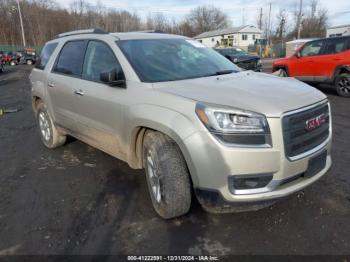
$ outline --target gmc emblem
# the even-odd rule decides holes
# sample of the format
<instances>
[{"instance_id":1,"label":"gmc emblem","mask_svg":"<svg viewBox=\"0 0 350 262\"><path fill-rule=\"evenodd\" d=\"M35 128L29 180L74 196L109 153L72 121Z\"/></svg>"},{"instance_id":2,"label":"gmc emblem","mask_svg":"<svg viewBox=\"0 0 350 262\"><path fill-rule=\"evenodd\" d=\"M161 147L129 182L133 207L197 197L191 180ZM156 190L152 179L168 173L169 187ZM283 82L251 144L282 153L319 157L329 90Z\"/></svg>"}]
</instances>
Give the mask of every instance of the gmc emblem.
<instances>
[{"instance_id":1,"label":"gmc emblem","mask_svg":"<svg viewBox=\"0 0 350 262\"><path fill-rule=\"evenodd\" d=\"M325 114L322 114L318 116L310 119L306 121L305 129L309 131L313 130L319 127L325 123L326 122L326 118Z\"/></svg>"}]
</instances>

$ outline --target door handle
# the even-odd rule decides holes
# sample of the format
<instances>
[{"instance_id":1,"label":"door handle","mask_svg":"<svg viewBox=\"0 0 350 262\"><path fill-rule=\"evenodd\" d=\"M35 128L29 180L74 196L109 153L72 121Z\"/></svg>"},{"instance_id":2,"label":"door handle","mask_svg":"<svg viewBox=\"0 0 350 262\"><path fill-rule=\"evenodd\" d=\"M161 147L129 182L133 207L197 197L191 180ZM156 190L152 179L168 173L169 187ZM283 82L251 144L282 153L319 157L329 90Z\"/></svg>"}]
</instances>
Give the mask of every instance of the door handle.
<instances>
[{"instance_id":1,"label":"door handle","mask_svg":"<svg viewBox=\"0 0 350 262\"><path fill-rule=\"evenodd\" d=\"M76 95L83 96L84 94L84 92L80 89L78 90L74 90L74 92Z\"/></svg>"},{"instance_id":2,"label":"door handle","mask_svg":"<svg viewBox=\"0 0 350 262\"><path fill-rule=\"evenodd\" d=\"M54 83L50 82L48 83L48 87L54 88L53 87L55 86Z\"/></svg>"}]
</instances>

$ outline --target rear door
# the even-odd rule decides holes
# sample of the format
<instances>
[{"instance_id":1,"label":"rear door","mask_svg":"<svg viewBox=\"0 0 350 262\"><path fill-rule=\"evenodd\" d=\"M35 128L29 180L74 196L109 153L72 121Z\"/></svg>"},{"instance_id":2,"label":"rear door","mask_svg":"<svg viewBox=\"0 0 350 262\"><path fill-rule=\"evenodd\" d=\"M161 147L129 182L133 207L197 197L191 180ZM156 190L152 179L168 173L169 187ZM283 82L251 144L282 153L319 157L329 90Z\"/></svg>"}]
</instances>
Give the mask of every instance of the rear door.
<instances>
[{"instance_id":1,"label":"rear door","mask_svg":"<svg viewBox=\"0 0 350 262\"><path fill-rule=\"evenodd\" d=\"M76 92L81 80L83 66L84 56L87 44L87 40L75 40L66 42L62 48L58 56L51 72L48 77L48 91L55 114L55 119L58 125L62 126L74 133L78 130L75 124L76 114Z\"/></svg>"},{"instance_id":2,"label":"rear door","mask_svg":"<svg viewBox=\"0 0 350 262\"><path fill-rule=\"evenodd\" d=\"M77 111L78 132L91 144L121 159L125 159L125 152L121 137L124 124L124 105L128 99L126 87L110 86L100 80L101 73L105 73L115 70L119 80L125 80L124 74L120 65L114 53L107 43L97 40L90 40L87 46L82 75L82 79L79 86L80 95L77 96L76 105Z\"/></svg>"},{"instance_id":3,"label":"rear door","mask_svg":"<svg viewBox=\"0 0 350 262\"><path fill-rule=\"evenodd\" d=\"M342 37L344 38L333 38L327 39L320 55L314 59L314 71L315 81L319 82L331 79L335 70L338 65L344 64L345 60L344 52L346 51L348 42L348 38Z\"/></svg>"},{"instance_id":4,"label":"rear door","mask_svg":"<svg viewBox=\"0 0 350 262\"><path fill-rule=\"evenodd\" d=\"M314 81L314 73L315 75L314 67L314 63L315 59L321 52L324 41L320 40L316 41L314 41L306 43L303 47L298 53L298 58L293 61L293 65L292 71L294 72L293 75L297 78L304 81Z\"/></svg>"}]
</instances>

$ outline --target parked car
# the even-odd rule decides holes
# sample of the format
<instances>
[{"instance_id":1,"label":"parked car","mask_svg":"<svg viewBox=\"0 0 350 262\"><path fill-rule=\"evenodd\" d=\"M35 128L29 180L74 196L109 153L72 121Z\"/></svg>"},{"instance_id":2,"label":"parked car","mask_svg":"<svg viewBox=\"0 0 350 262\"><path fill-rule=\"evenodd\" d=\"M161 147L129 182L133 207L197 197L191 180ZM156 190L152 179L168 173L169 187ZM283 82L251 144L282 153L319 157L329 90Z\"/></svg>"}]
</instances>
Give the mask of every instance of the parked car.
<instances>
[{"instance_id":1,"label":"parked car","mask_svg":"<svg viewBox=\"0 0 350 262\"><path fill-rule=\"evenodd\" d=\"M5 63L3 59L3 54L0 50L0 72L1 74L4 70L4 65Z\"/></svg>"},{"instance_id":2,"label":"parked car","mask_svg":"<svg viewBox=\"0 0 350 262\"><path fill-rule=\"evenodd\" d=\"M203 207L210 212L237 212L262 208L270 205L279 199L305 188L323 176L331 166L330 148L332 135L330 108L327 97L315 88L294 79L241 70L218 53L187 37L154 33L106 33L100 30L85 30L61 34L46 44L30 76L32 87L32 103L43 144L48 148L55 148L64 145L67 135L71 135L126 162L134 169L145 169L148 188L154 208L159 215L166 219L182 215L189 211L193 192Z\"/></svg>"},{"instance_id":3,"label":"parked car","mask_svg":"<svg viewBox=\"0 0 350 262\"><path fill-rule=\"evenodd\" d=\"M277 60L273 64L273 72L279 70L281 76L287 76L294 77L302 81L310 83L326 83L334 85L338 94L345 97L350 97L350 36L338 37L322 39L308 42L296 51L292 56Z\"/></svg>"},{"instance_id":4,"label":"parked car","mask_svg":"<svg viewBox=\"0 0 350 262\"><path fill-rule=\"evenodd\" d=\"M215 50L224 56L229 60L241 68L245 69L246 70L261 71L261 61L259 56L253 55L250 54L239 48L217 48Z\"/></svg>"},{"instance_id":5,"label":"parked car","mask_svg":"<svg viewBox=\"0 0 350 262\"><path fill-rule=\"evenodd\" d=\"M36 60L36 55L35 50L30 48L27 48L23 50L17 52L17 56L19 57L18 62L20 64L24 64L31 65L35 64Z\"/></svg>"},{"instance_id":6,"label":"parked car","mask_svg":"<svg viewBox=\"0 0 350 262\"><path fill-rule=\"evenodd\" d=\"M18 57L15 52L4 52L3 55L3 60L5 64L10 64L8 65L14 66L18 64Z\"/></svg>"}]
</instances>

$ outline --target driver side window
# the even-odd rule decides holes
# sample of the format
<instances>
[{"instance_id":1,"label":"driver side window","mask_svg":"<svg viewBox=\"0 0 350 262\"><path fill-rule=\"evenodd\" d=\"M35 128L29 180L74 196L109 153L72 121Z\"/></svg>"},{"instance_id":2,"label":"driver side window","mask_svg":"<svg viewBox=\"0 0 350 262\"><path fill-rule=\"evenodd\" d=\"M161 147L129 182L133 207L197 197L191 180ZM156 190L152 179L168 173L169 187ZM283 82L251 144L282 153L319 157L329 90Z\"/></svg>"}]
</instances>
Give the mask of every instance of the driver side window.
<instances>
[{"instance_id":1,"label":"driver side window","mask_svg":"<svg viewBox=\"0 0 350 262\"><path fill-rule=\"evenodd\" d=\"M322 41L314 41L316 42L306 43L305 45L301 51L300 53L301 57L314 56L315 56L319 55L322 47Z\"/></svg>"},{"instance_id":2,"label":"driver side window","mask_svg":"<svg viewBox=\"0 0 350 262\"><path fill-rule=\"evenodd\" d=\"M83 79L100 82L101 81L100 77L102 73L106 73L116 69L117 76L120 78L124 78L121 67L114 54L110 48L105 44L99 41L89 41L89 43L86 52L83 69Z\"/></svg>"}]
</instances>

